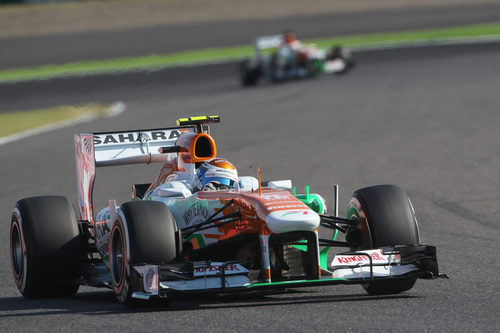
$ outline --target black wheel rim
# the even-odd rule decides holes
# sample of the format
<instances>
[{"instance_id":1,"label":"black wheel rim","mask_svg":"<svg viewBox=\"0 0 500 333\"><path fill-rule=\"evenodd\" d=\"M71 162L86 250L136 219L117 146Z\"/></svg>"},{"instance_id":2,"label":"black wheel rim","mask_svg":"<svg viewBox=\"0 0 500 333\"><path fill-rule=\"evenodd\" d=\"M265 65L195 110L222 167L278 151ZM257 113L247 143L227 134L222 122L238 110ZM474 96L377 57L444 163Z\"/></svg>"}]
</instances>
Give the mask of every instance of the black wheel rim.
<instances>
[{"instance_id":1,"label":"black wheel rim","mask_svg":"<svg viewBox=\"0 0 500 333\"><path fill-rule=\"evenodd\" d=\"M14 223L12 228L11 237L11 244L12 262L15 276L19 278L22 275L23 259L22 244L20 232L17 223Z\"/></svg>"},{"instance_id":2,"label":"black wheel rim","mask_svg":"<svg viewBox=\"0 0 500 333\"><path fill-rule=\"evenodd\" d=\"M113 281L115 285L119 285L123 278L124 257L123 245L121 231L118 227L113 233L112 244L112 254L111 252L112 263L111 261Z\"/></svg>"}]
</instances>

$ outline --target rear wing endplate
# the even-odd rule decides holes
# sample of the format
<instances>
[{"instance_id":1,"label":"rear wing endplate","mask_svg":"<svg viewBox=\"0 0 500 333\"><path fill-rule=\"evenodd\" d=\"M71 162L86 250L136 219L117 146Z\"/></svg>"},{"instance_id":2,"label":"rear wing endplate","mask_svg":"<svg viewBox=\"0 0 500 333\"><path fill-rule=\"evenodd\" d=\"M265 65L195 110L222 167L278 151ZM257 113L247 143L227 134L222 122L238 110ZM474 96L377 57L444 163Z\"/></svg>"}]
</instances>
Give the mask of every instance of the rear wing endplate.
<instances>
[{"instance_id":1,"label":"rear wing endplate","mask_svg":"<svg viewBox=\"0 0 500 333\"><path fill-rule=\"evenodd\" d=\"M95 179L96 167L100 167L121 165L143 163L164 162L167 158L165 154L160 152L160 148L173 146L182 133L187 132L196 132L196 127L191 125L168 128L117 132L89 133L75 134L74 138L75 142L75 150L77 181L80 217L80 220L85 221L93 222L92 201L92 197L93 187Z\"/></svg>"}]
</instances>

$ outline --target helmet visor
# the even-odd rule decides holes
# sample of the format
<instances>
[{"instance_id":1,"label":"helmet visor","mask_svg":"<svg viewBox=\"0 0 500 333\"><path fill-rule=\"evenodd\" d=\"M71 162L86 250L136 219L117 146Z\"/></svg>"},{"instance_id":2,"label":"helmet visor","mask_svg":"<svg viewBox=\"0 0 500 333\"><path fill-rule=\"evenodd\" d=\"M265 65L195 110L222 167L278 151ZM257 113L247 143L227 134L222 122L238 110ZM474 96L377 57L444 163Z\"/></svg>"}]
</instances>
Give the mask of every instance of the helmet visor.
<instances>
[{"instance_id":1,"label":"helmet visor","mask_svg":"<svg viewBox=\"0 0 500 333\"><path fill-rule=\"evenodd\" d=\"M219 183L219 184L231 189L239 189L239 183L235 181L228 178L222 177L205 177L203 180L202 184L205 185L208 183L212 182Z\"/></svg>"}]
</instances>

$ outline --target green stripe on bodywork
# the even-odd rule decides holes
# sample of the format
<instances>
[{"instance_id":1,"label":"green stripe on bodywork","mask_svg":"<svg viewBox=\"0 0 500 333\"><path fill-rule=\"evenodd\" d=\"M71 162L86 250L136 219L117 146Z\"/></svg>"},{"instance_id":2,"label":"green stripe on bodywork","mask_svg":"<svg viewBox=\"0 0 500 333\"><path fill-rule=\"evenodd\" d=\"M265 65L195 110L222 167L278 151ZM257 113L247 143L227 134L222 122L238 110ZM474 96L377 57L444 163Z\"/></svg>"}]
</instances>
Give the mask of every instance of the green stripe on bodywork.
<instances>
[{"instance_id":1,"label":"green stripe on bodywork","mask_svg":"<svg viewBox=\"0 0 500 333\"><path fill-rule=\"evenodd\" d=\"M304 245L293 245L291 246L302 251L307 252L307 243L306 245L307 241L305 240L301 240L297 242L302 243L306 244Z\"/></svg>"},{"instance_id":2,"label":"green stripe on bodywork","mask_svg":"<svg viewBox=\"0 0 500 333\"><path fill-rule=\"evenodd\" d=\"M318 195L310 193L310 187L305 185L305 194L297 194L294 186L292 192L294 196L300 200L310 208L318 213L323 212L324 208L323 206L323 202ZM328 255L331 247L327 246L320 250L320 267L325 270L328 270ZM298 249L303 251L307 251L307 245L291 245ZM338 234L338 230L335 229L333 233L332 240L336 240Z\"/></svg>"},{"instance_id":3,"label":"green stripe on bodywork","mask_svg":"<svg viewBox=\"0 0 500 333\"><path fill-rule=\"evenodd\" d=\"M57 65L49 65L26 68L17 68L0 70L0 83L9 83L34 80L45 80L54 78L139 71L154 71L170 67L212 63L216 62L237 60L250 56L253 52L253 45L243 45L241 46L213 48L173 53L169 54L159 54L136 57L119 58L100 61L92 61L80 62ZM305 40L304 43L315 43L321 47L328 47L339 44L348 46L354 49L364 47L389 44L396 45L411 42L429 42L445 38L477 38L487 36L500 38L500 23L494 23L433 29L417 30L389 33L369 34Z\"/></svg>"},{"instance_id":4,"label":"green stripe on bodywork","mask_svg":"<svg viewBox=\"0 0 500 333\"><path fill-rule=\"evenodd\" d=\"M185 239L190 242L193 239L197 239L199 247L202 248L206 246L203 236L200 234L192 234Z\"/></svg>"},{"instance_id":5,"label":"green stripe on bodywork","mask_svg":"<svg viewBox=\"0 0 500 333\"><path fill-rule=\"evenodd\" d=\"M296 189L294 186L293 190L293 194L296 198L300 200L316 213L321 214L324 212L325 208L323 202L318 194L310 194L310 190L308 185L306 186L305 187L305 194L296 194Z\"/></svg>"}]
</instances>

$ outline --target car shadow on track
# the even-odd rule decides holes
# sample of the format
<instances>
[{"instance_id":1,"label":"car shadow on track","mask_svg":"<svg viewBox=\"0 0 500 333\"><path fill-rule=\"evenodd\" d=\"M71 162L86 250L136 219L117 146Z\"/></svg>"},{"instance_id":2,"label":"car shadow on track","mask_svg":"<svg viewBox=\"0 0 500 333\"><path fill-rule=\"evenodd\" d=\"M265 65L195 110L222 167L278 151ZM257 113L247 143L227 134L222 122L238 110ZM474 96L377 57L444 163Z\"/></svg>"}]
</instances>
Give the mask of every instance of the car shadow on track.
<instances>
[{"instance_id":1,"label":"car shadow on track","mask_svg":"<svg viewBox=\"0 0 500 333\"><path fill-rule=\"evenodd\" d=\"M236 308L240 308L270 306L304 305L311 304L327 303L350 302L364 302L378 300L376 301L391 299L407 299L416 298L419 296L402 294L396 295L372 296L363 293L359 294L333 294L322 295L314 294L309 291L301 291L289 290L285 292L269 294L235 295L211 296L185 296L173 299L166 310L171 311L196 310L209 309Z\"/></svg>"},{"instance_id":2,"label":"car shadow on track","mask_svg":"<svg viewBox=\"0 0 500 333\"><path fill-rule=\"evenodd\" d=\"M193 310L207 310L229 308L246 308L268 306L280 306L346 302L365 302L392 299L406 299L415 298L419 296L405 294L378 296L372 296L365 294L327 294L319 295L310 291L287 290L286 292L242 294L230 295L176 295L171 298L169 303L163 302L145 302L133 308L125 307L117 302L112 292L89 292L79 293L75 297L63 299L59 298L33 299L29 300L22 297L14 297L0 298L0 318L25 317L53 315L77 313L81 314L100 315L141 312L180 311Z\"/></svg>"},{"instance_id":3,"label":"car shadow on track","mask_svg":"<svg viewBox=\"0 0 500 333\"><path fill-rule=\"evenodd\" d=\"M10 297L0 298L0 318L17 317L24 317L41 316L76 313L98 313L102 311L109 313L110 310L118 311L124 308L122 305L118 304L112 292L99 292L90 292L78 293L75 297L69 298L54 298L32 299L26 299L21 296L17 297Z\"/></svg>"}]
</instances>

